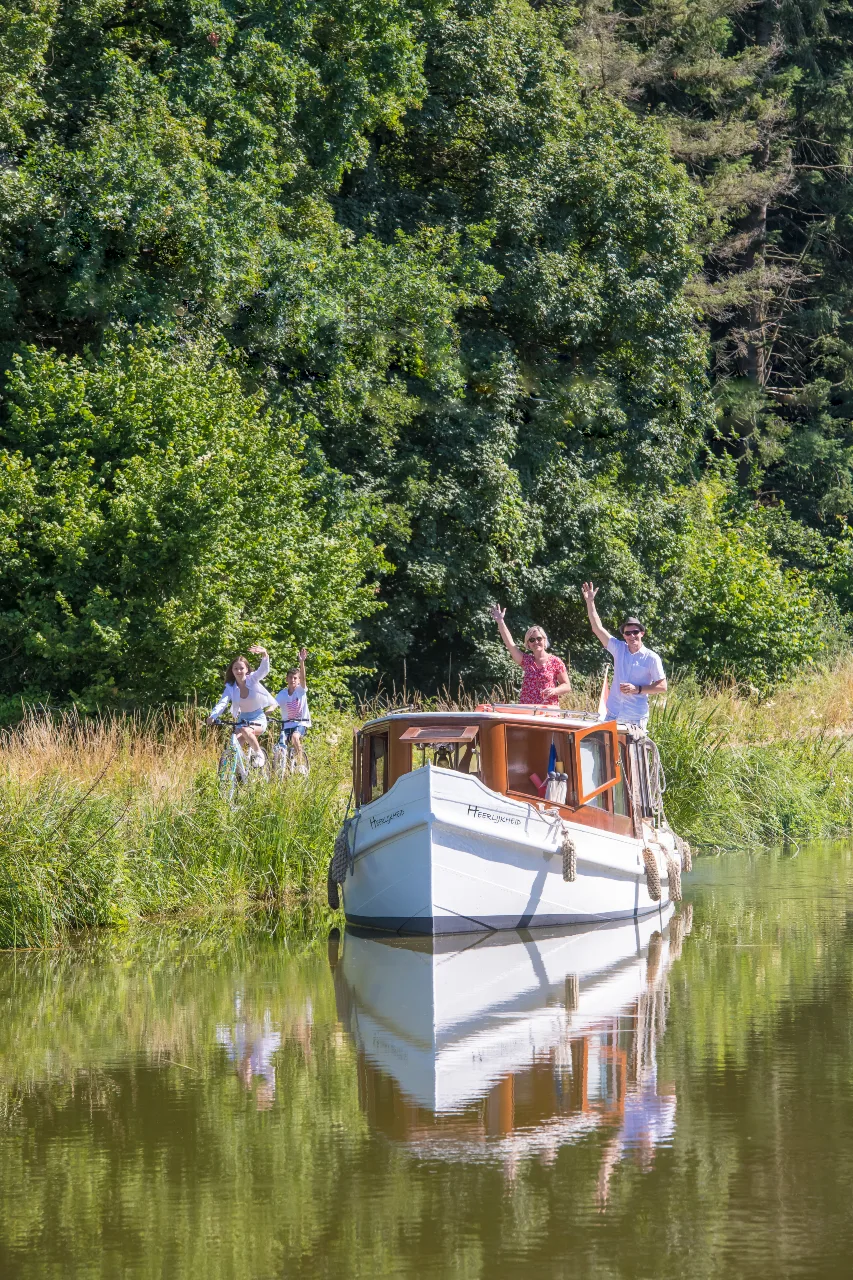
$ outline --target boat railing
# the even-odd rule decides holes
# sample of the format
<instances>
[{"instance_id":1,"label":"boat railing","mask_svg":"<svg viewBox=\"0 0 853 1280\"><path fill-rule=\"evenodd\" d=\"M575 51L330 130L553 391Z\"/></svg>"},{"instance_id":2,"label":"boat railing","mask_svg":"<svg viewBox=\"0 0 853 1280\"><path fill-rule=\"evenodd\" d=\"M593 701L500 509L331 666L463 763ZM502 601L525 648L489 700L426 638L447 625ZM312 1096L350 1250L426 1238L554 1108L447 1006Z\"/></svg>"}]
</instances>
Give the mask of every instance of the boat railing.
<instances>
[{"instance_id":1,"label":"boat railing","mask_svg":"<svg viewBox=\"0 0 853 1280\"><path fill-rule=\"evenodd\" d=\"M594 723L598 722L600 718L597 712L567 709L545 704L497 703L479 703L475 708L475 712L493 713L553 718Z\"/></svg>"}]
</instances>

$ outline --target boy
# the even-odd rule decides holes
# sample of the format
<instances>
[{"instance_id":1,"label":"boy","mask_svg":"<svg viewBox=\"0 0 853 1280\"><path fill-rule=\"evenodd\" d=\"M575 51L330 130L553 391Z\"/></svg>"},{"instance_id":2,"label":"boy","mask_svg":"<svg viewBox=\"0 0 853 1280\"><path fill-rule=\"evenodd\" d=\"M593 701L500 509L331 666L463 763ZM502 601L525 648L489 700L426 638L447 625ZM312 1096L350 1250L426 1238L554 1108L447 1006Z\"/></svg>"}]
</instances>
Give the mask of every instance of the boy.
<instances>
[{"instance_id":1,"label":"boy","mask_svg":"<svg viewBox=\"0 0 853 1280\"><path fill-rule=\"evenodd\" d=\"M278 692L275 699L281 710L283 723L279 744L284 747L288 742L292 742L296 754L297 768L303 775L308 772L304 754L302 740L311 725L311 721L307 698L307 686L305 664L308 653L307 648L301 647L299 651L299 666L290 668L286 674L286 687Z\"/></svg>"}]
</instances>

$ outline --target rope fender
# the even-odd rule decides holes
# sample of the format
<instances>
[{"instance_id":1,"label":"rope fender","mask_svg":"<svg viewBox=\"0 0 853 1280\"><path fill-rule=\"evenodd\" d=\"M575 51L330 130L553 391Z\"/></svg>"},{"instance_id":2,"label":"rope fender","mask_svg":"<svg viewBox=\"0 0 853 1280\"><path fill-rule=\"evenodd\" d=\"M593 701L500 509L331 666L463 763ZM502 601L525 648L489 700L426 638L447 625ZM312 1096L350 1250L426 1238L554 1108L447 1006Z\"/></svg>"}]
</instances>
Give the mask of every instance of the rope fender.
<instances>
[{"instance_id":1,"label":"rope fender","mask_svg":"<svg viewBox=\"0 0 853 1280\"><path fill-rule=\"evenodd\" d=\"M565 823L562 823L562 877L565 882L574 882L576 878L577 857L575 844Z\"/></svg>"},{"instance_id":2,"label":"rope fender","mask_svg":"<svg viewBox=\"0 0 853 1280\"><path fill-rule=\"evenodd\" d=\"M345 820L335 839L334 849L327 876L327 900L330 908L336 911L340 906L340 898L338 886L343 884L348 871L352 875L354 858L355 831L357 827L358 815ZM353 840L351 849L349 835L353 827Z\"/></svg>"},{"instance_id":3,"label":"rope fender","mask_svg":"<svg viewBox=\"0 0 853 1280\"><path fill-rule=\"evenodd\" d=\"M670 900L674 902L682 902L681 869L680 863L667 852L666 861Z\"/></svg>"},{"instance_id":4,"label":"rope fender","mask_svg":"<svg viewBox=\"0 0 853 1280\"><path fill-rule=\"evenodd\" d=\"M661 900L661 890L660 873L657 858L654 851L649 845L643 847L643 859L645 866L647 888L650 899L657 902Z\"/></svg>"},{"instance_id":5,"label":"rope fender","mask_svg":"<svg viewBox=\"0 0 853 1280\"><path fill-rule=\"evenodd\" d=\"M690 873L692 870L692 852L690 844L685 840L676 835L675 840L676 849L681 858L681 868L684 873Z\"/></svg>"}]
</instances>

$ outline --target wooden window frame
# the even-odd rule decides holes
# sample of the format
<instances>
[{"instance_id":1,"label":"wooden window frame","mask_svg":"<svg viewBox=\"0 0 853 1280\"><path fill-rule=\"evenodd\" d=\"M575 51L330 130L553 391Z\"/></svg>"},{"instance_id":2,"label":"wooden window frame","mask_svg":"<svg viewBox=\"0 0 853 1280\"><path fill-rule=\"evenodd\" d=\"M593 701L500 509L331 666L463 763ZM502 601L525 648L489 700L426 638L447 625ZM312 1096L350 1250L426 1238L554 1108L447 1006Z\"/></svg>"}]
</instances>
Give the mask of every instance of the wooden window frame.
<instances>
[{"instance_id":1,"label":"wooden window frame","mask_svg":"<svg viewBox=\"0 0 853 1280\"><path fill-rule=\"evenodd\" d=\"M526 723L516 725L509 722L502 726L504 750L506 759L506 785L503 790L508 797L521 800L527 803L544 804L544 797L510 787L509 771L510 735L512 730L532 730L538 734L555 736L554 726L542 726ZM575 794L574 729L561 727L555 732L567 740L563 763L568 775L568 792L566 802L560 807L568 809L575 808L574 800Z\"/></svg>"},{"instance_id":2,"label":"wooden window frame","mask_svg":"<svg viewBox=\"0 0 853 1280\"><path fill-rule=\"evenodd\" d=\"M611 789L621 781L622 775L619 755L618 724L614 721L593 724L587 728L575 730L573 736L574 779L576 790L576 807L580 808L603 793ZM606 763L612 775L603 785L588 793L582 792L583 778L580 745L584 739L591 735L604 731L608 734L608 744L606 748Z\"/></svg>"},{"instance_id":3,"label":"wooden window frame","mask_svg":"<svg viewBox=\"0 0 853 1280\"><path fill-rule=\"evenodd\" d=\"M416 746L448 745L455 744L468 744L475 741L479 732L479 725L455 726L434 725L436 726L413 726L405 730L400 736L399 741Z\"/></svg>"},{"instance_id":4,"label":"wooden window frame","mask_svg":"<svg viewBox=\"0 0 853 1280\"><path fill-rule=\"evenodd\" d=\"M361 778L362 784L361 797L364 804L373 803L389 791L390 743L390 733L388 725L384 728L362 734ZM383 788L379 796L372 796L371 773L371 744L374 739L382 737L385 741Z\"/></svg>"},{"instance_id":5,"label":"wooden window frame","mask_svg":"<svg viewBox=\"0 0 853 1280\"><path fill-rule=\"evenodd\" d=\"M360 729L353 727L353 734L352 750L353 758L353 793L358 805L363 802L362 780L363 774L362 764L363 754L363 735Z\"/></svg>"}]
</instances>

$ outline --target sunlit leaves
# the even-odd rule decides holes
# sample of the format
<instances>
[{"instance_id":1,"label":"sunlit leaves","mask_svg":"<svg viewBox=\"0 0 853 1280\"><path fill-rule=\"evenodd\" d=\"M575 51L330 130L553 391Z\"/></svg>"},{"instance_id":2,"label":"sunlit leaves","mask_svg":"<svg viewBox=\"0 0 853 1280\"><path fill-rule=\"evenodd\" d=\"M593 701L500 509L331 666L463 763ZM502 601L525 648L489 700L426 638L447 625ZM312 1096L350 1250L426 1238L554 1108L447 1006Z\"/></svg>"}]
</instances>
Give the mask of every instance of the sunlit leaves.
<instances>
[{"instance_id":1,"label":"sunlit leaves","mask_svg":"<svg viewBox=\"0 0 853 1280\"><path fill-rule=\"evenodd\" d=\"M246 395L238 372L208 343L175 352L136 335L133 345L110 347L97 361L29 351L15 360L7 385L8 425L0 475L0 533L7 551L0 590L0 631L5 651L16 656L1 685L5 695L75 697L84 703L182 698L194 689L210 692L231 649L266 641L280 665L292 661L299 642L311 645L315 690L341 693L343 675L359 650L352 624L376 608L372 589L362 584L382 559L364 533L366 511L342 486L304 472L298 431L284 413L270 413L259 394Z\"/></svg>"}]
</instances>

